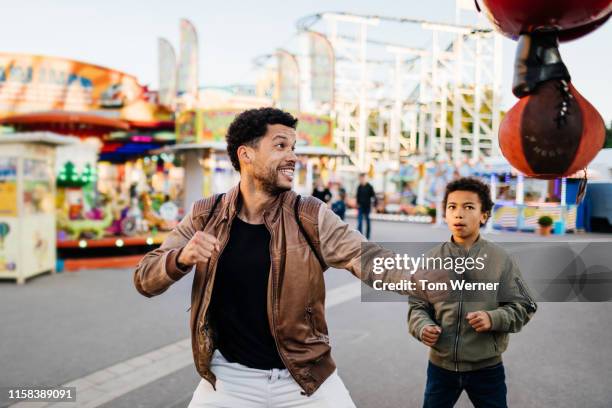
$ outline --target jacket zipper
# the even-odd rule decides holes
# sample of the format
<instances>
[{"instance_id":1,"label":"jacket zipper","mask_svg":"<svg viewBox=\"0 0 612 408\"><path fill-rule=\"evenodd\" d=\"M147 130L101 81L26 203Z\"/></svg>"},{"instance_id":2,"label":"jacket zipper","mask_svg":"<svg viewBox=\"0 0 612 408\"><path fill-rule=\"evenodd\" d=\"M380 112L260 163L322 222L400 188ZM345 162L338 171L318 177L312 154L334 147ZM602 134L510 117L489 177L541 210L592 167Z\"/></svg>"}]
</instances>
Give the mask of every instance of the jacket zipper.
<instances>
[{"instance_id":1,"label":"jacket zipper","mask_svg":"<svg viewBox=\"0 0 612 408\"><path fill-rule=\"evenodd\" d=\"M310 305L306 307L306 311L309 323L313 333L313 334L317 335L315 333L315 328L313 320L312 312L312 308Z\"/></svg>"},{"instance_id":2,"label":"jacket zipper","mask_svg":"<svg viewBox=\"0 0 612 408\"><path fill-rule=\"evenodd\" d=\"M461 325L462 318L463 298L463 291L461 288L460 293L459 308L457 318L456 332L454 344L454 351L455 371L457 372L459 371L458 358L458 353L459 341ZM461 274L461 280L462 282L466 279L463 274ZM467 252L466 256L469 256L469 251L465 251Z\"/></svg>"},{"instance_id":3,"label":"jacket zipper","mask_svg":"<svg viewBox=\"0 0 612 408\"><path fill-rule=\"evenodd\" d=\"M516 277L515 280L522 296L528 300L529 304L533 311L534 313L537 309L537 306L525 289L520 279L521 278Z\"/></svg>"},{"instance_id":4,"label":"jacket zipper","mask_svg":"<svg viewBox=\"0 0 612 408\"><path fill-rule=\"evenodd\" d=\"M462 315L462 308L463 304L462 295L463 291L461 289L460 293L460 297L458 313L457 318L456 332L454 346L454 353L455 367L455 371L459 372L458 359L458 354L459 338L461 325ZM461 278L462 282L464 279L463 274Z\"/></svg>"},{"instance_id":5,"label":"jacket zipper","mask_svg":"<svg viewBox=\"0 0 612 408\"><path fill-rule=\"evenodd\" d=\"M276 305L275 288L276 284L275 280L274 265L272 250L272 233L271 229L268 225L265 212L264 212L263 216L264 224L268 230L270 234L271 239L270 240L269 251L271 263L271 269L269 279L272 279L271 298L272 296L272 326L271 330L275 343L278 352L280 357L284 364L287 369L292 375L295 379L295 376L290 366L288 365L284 355L280 347L276 332L276 321L275 317L276 313Z\"/></svg>"},{"instance_id":6,"label":"jacket zipper","mask_svg":"<svg viewBox=\"0 0 612 408\"><path fill-rule=\"evenodd\" d=\"M220 257L228 242L230 237L228 232L227 238L223 244L217 256L214 261L214 266L212 263L208 266L211 268L211 274L210 278L205 282L204 291L204 295L205 295L207 284L210 280L210 284L213 285L215 280L217 264ZM206 315L210 303L210 299L208 303L205 306L203 312L200 309L196 322L196 330L199 330L199 324L201 320L202 316ZM204 330L208 333L208 321L204 321ZM232 231L231 230L233 219L228 223L228 231ZM212 296L212 288L211 290L211 298ZM206 301L203 298L202 301ZM201 303L200 306L201 309Z\"/></svg>"}]
</instances>

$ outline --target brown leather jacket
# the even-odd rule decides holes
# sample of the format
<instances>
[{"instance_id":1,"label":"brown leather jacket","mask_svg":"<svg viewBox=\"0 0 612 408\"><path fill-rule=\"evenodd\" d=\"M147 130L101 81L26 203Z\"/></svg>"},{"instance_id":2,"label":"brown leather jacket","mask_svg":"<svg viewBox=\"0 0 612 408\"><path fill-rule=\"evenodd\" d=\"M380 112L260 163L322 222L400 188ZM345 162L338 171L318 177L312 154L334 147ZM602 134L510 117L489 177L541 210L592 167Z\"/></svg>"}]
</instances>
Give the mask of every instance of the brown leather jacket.
<instances>
[{"instance_id":1,"label":"brown leather jacket","mask_svg":"<svg viewBox=\"0 0 612 408\"><path fill-rule=\"evenodd\" d=\"M292 190L281 194L264 212L264 221L271 234L270 248L271 268L268 291L268 315L271 331L284 364L306 395L312 395L335 369L335 364L331 356L324 304L325 296L324 269L296 224L294 206L297 196ZM239 185L224 195L205 226L214 202L214 197L199 200L158 249L150 252L141 260L134 273L134 282L138 291L145 296L150 297L161 294L191 270L180 270L177 264L178 255L196 231L201 230L216 236L220 243L221 251L213 253L208 263L196 265L191 298L191 320L192 348L196 369L201 376L215 386L216 378L209 368L215 345L214 327L209 325L208 310L218 259L228 241L231 225L239 210ZM341 220L319 200L311 197L301 198L298 212L303 226L315 249L326 265L347 270L363 280L371 280L361 274L364 237ZM369 257L377 255L384 256L390 253L376 245L367 250Z\"/></svg>"}]
</instances>

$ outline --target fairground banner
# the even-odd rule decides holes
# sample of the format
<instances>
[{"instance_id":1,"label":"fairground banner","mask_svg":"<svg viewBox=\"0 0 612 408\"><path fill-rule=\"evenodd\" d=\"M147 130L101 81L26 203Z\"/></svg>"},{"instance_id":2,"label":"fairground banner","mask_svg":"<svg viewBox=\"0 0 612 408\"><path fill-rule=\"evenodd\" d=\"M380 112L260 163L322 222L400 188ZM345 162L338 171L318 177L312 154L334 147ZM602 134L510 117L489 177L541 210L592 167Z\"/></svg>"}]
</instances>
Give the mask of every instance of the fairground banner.
<instances>
[{"instance_id":1,"label":"fairground banner","mask_svg":"<svg viewBox=\"0 0 612 408\"><path fill-rule=\"evenodd\" d=\"M198 39L196 30L193 24L186 19L182 19L180 23L180 48L178 72L177 85L179 95L189 95L196 99L198 92L198 72L199 68L198 59Z\"/></svg>"},{"instance_id":2,"label":"fairground banner","mask_svg":"<svg viewBox=\"0 0 612 408\"><path fill-rule=\"evenodd\" d=\"M311 93L313 102L321 108L332 109L334 104L335 64L335 56L333 48L330 42L324 35L314 32L309 32L310 60Z\"/></svg>"},{"instance_id":3,"label":"fairground banner","mask_svg":"<svg viewBox=\"0 0 612 408\"><path fill-rule=\"evenodd\" d=\"M122 110L133 103L144 100L146 89L139 84L134 76L99 66L62 58L22 54L0 53L0 118L20 113L56 110L77 111L94 113L109 117L122 117Z\"/></svg>"},{"instance_id":4,"label":"fairground banner","mask_svg":"<svg viewBox=\"0 0 612 408\"><path fill-rule=\"evenodd\" d=\"M277 50L278 70L278 85L276 99L279 107L290 112L299 112L300 108L299 77L299 67L296 57L292 54L284 50Z\"/></svg>"},{"instance_id":5,"label":"fairground banner","mask_svg":"<svg viewBox=\"0 0 612 408\"><path fill-rule=\"evenodd\" d=\"M173 47L167 39L163 38L159 38L158 43L158 59L159 81L159 100L160 104L169 107L173 106L176 94L177 66L176 54Z\"/></svg>"}]
</instances>

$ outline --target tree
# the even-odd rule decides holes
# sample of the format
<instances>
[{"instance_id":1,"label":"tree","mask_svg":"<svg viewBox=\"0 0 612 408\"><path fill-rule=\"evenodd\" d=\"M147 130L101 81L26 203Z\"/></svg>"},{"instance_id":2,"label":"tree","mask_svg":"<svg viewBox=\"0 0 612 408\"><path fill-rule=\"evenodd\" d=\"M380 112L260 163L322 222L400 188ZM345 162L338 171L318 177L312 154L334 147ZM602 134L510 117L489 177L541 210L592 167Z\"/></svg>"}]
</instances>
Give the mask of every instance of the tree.
<instances>
[{"instance_id":1,"label":"tree","mask_svg":"<svg viewBox=\"0 0 612 408\"><path fill-rule=\"evenodd\" d=\"M606 127L605 134L605 143L604 148L612 148L612 120L611 120L608 127Z\"/></svg>"},{"instance_id":2,"label":"tree","mask_svg":"<svg viewBox=\"0 0 612 408\"><path fill-rule=\"evenodd\" d=\"M80 174L76 171L75 166L71 161L65 163L58 176L57 183L58 187L81 187L85 186L93 181L94 175L91 166L87 165L87 166L83 174Z\"/></svg>"}]
</instances>

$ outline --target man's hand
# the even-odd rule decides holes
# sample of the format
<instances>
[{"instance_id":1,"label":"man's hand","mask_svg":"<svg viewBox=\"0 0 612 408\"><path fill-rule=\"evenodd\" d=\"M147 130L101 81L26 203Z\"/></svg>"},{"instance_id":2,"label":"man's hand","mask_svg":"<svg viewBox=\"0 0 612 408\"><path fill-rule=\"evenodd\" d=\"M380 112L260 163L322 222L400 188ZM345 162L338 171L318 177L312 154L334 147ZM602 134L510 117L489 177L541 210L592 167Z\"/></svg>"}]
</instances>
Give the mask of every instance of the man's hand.
<instances>
[{"instance_id":1,"label":"man's hand","mask_svg":"<svg viewBox=\"0 0 612 408\"><path fill-rule=\"evenodd\" d=\"M191 266L199 262L207 262L211 256L214 249L219 250L219 243L216 237L198 230L183 249L180 254L178 261L179 265Z\"/></svg>"},{"instance_id":2,"label":"man's hand","mask_svg":"<svg viewBox=\"0 0 612 408\"><path fill-rule=\"evenodd\" d=\"M410 295L418 299L423 300L431 304L434 304L438 302L448 301L451 295L449 288L451 287L450 283L451 276L454 272L442 269L419 269L413 272L410 272L410 279L414 284L415 289ZM420 281L425 281L436 284L434 289L423 289Z\"/></svg>"},{"instance_id":3,"label":"man's hand","mask_svg":"<svg viewBox=\"0 0 612 408\"><path fill-rule=\"evenodd\" d=\"M489 314L484 311L477 311L468 313L467 312L466 318L468 322L476 332L485 332L490 330L492 326L491 320Z\"/></svg>"},{"instance_id":4,"label":"man's hand","mask_svg":"<svg viewBox=\"0 0 612 408\"><path fill-rule=\"evenodd\" d=\"M435 325L426 325L422 331L421 336L421 342L427 346L432 347L437 341L442 331L440 327Z\"/></svg>"}]
</instances>

